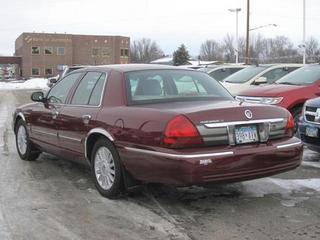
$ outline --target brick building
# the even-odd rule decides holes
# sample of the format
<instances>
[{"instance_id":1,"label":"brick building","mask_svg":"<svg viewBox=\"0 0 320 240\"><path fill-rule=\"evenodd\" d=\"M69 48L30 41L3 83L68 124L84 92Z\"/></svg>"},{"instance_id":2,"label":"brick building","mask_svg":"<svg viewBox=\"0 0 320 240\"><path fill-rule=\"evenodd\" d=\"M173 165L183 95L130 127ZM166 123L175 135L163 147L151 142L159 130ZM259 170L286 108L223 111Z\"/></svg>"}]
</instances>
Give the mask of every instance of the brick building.
<instances>
[{"instance_id":1,"label":"brick building","mask_svg":"<svg viewBox=\"0 0 320 240\"><path fill-rule=\"evenodd\" d=\"M84 35L62 34L36 33L23 33L15 40L15 56L21 57L21 63L17 72L24 77L44 77L53 76L58 74L58 66L65 65L95 65L118 64L124 64L129 63L129 56L130 38L121 36L104 36Z\"/></svg>"}]
</instances>

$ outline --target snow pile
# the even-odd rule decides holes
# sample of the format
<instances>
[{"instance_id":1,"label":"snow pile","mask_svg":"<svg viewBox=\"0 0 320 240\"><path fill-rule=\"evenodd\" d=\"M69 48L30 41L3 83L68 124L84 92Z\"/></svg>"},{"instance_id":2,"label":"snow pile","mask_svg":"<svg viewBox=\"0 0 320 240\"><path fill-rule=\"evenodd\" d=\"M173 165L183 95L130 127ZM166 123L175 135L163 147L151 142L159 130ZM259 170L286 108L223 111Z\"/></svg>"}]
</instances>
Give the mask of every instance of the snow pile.
<instances>
[{"instance_id":1,"label":"snow pile","mask_svg":"<svg viewBox=\"0 0 320 240\"><path fill-rule=\"evenodd\" d=\"M0 91L3 90L7 90L24 89L46 89L48 88L47 84L48 80L44 78L34 78L24 81L16 81L4 82L0 82Z\"/></svg>"}]
</instances>

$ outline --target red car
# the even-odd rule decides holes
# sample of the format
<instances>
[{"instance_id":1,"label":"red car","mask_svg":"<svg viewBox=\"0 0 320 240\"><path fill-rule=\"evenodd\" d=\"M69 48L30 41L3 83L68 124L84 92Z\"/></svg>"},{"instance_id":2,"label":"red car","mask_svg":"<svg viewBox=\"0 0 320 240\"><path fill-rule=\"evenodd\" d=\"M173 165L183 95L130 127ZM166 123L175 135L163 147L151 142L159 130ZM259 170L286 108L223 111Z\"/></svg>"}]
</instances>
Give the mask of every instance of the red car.
<instances>
[{"instance_id":1,"label":"red car","mask_svg":"<svg viewBox=\"0 0 320 240\"><path fill-rule=\"evenodd\" d=\"M152 182L182 186L195 184L200 185L213 182L232 182L258 178L275 174L297 168L301 162L302 148L301 141L293 136L293 118L287 110L278 107L238 103L217 81L202 72L166 66L148 65L111 65L107 67L91 67L74 71L61 80L45 95L41 92L32 93L32 100L36 102L20 107L15 112L13 122L18 153L23 160L35 160L41 152L47 152L68 159L80 162L86 162L91 166L96 186L101 195L112 198L117 196L121 191L137 183Z\"/></svg>"},{"instance_id":2,"label":"red car","mask_svg":"<svg viewBox=\"0 0 320 240\"><path fill-rule=\"evenodd\" d=\"M253 103L262 103L272 105L277 105L285 108L289 110L293 116L296 124L300 116L301 116L302 108L306 100L320 96L320 64L314 65L309 65L294 71L285 76L278 80L275 84L269 85L251 87L250 89L242 91L236 97L237 100L242 101Z\"/></svg>"}]
</instances>

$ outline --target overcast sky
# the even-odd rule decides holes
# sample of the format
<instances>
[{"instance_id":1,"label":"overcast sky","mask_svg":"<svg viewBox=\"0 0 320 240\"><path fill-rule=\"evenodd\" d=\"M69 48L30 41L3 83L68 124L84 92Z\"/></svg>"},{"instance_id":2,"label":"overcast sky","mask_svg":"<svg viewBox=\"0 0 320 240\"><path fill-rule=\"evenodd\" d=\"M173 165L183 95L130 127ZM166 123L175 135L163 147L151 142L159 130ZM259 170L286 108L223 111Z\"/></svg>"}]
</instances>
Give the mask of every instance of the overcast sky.
<instances>
[{"instance_id":1,"label":"overcast sky","mask_svg":"<svg viewBox=\"0 0 320 240\"><path fill-rule=\"evenodd\" d=\"M208 39L220 40L228 33L235 35L235 14L228 11L229 8L242 8L239 17L239 36L245 36L246 24L246 0L11 0L1 5L0 18L0 55L12 55L14 51L14 40L23 32L49 32L80 34L115 35L129 36L132 40L144 37L156 40L165 53L170 54L183 42L193 56L198 55L201 43ZM268 27L253 31L255 34L260 33L267 37L273 37L277 35L284 35L288 37L297 45L302 41L302 6L303 0L251 0L251 19L250 28L267 24L277 24L279 27ZM320 24L320 0L306 0L306 25L307 37L313 36L320 40L320 32L318 28Z\"/></svg>"}]
</instances>

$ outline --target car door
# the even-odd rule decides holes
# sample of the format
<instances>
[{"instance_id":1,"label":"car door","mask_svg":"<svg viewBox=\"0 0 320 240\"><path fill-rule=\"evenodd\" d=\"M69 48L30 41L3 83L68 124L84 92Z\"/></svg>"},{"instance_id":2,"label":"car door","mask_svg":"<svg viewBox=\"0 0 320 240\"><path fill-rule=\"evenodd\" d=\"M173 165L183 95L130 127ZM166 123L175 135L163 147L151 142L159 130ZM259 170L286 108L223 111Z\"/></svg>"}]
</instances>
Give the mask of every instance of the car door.
<instances>
[{"instance_id":1,"label":"car door","mask_svg":"<svg viewBox=\"0 0 320 240\"><path fill-rule=\"evenodd\" d=\"M33 109L31 124L31 131L32 137L37 143L48 151L56 153L59 145L58 138L57 118L65 103L72 88L79 77L80 77L81 73L75 73L67 76L56 84L49 92L46 97L47 101L46 103L38 103Z\"/></svg>"},{"instance_id":2,"label":"car door","mask_svg":"<svg viewBox=\"0 0 320 240\"><path fill-rule=\"evenodd\" d=\"M95 127L95 120L100 109L107 74L102 72L92 72L90 71L85 74L75 90L73 95L68 104L65 105L61 111L57 119L59 144L63 155L76 160L84 160L84 146L85 138L90 130Z\"/></svg>"}]
</instances>

